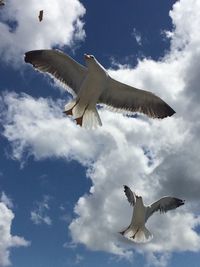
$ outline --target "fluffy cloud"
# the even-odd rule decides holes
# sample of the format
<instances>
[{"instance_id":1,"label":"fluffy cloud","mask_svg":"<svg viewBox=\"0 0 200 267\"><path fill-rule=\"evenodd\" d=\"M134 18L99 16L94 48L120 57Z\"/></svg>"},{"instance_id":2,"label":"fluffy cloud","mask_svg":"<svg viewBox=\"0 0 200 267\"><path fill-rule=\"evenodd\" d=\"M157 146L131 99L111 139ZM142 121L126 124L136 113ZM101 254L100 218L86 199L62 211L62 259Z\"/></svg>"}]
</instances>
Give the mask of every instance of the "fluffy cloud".
<instances>
[{"instance_id":1,"label":"fluffy cloud","mask_svg":"<svg viewBox=\"0 0 200 267\"><path fill-rule=\"evenodd\" d=\"M33 153L36 159L38 159L49 157L63 157L69 159L73 158L79 161L83 164L87 164L87 162L92 161L100 151L104 141L98 142L95 132L90 132L84 129L81 129L74 124L71 120L63 116L63 109L64 103L61 101L54 102L53 100L40 98L36 100L29 96L24 94L20 95L20 96L14 93L7 93L1 99L1 103L4 107L1 116L5 129L4 135L13 143L13 157L20 160L23 156L27 156ZM90 133L94 138L95 145L90 147ZM17 136L13 131L16 126ZM9 108L9 112L5 111ZM83 137L80 139L80 135Z\"/></svg>"},{"instance_id":2,"label":"fluffy cloud","mask_svg":"<svg viewBox=\"0 0 200 267\"><path fill-rule=\"evenodd\" d=\"M31 219L33 223L38 225L43 223L49 225L53 224L51 219L47 214L48 210L50 209L49 204L49 198L48 196L44 196L43 201L39 202L36 203L36 207L31 211Z\"/></svg>"},{"instance_id":3,"label":"fluffy cloud","mask_svg":"<svg viewBox=\"0 0 200 267\"><path fill-rule=\"evenodd\" d=\"M34 99L28 95L5 94L3 103L7 105L6 117L4 117L4 134L12 144L14 157L20 160L32 153L37 160L47 157L62 157L68 160L75 159L89 167L87 175L92 179L93 185L90 195L86 195L80 198L74 212L79 216L70 225L73 241L83 243L92 249L108 251L122 256L131 257L130 245L121 238L117 232L128 225L132 211L129 206L124 195L122 185L127 184L135 188L138 193L143 194L145 199L148 203L165 194L172 193L161 185L167 180L158 174L158 169L165 165L165 159L170 156L176 156L179 152L184 141L190 136L182 118L169 118L162 121L152 120L151 121L128 118L106 111L101 112L104 126L96 131L89 131L76 126L71 120L63 116L61 107L64 104L43 99ZM174 232L177 228L173 221L174 213L166 220L158 216L158 221L151 219L149 227L155 236L152 246L146 247L146 251L151 252L179 249L173 245L175 241L168 238L165 247L163 238L170 232ZM199 238L193 228L196 218L190 213L188 208L185 212L177 213L184 222L185 235L183 238L186 244L186 249L192 249L197 246ZM186 188L183 188L181 193L177 190L174 194L180 197L185 197ZM191 234L192 241L194 236L196 241L191 248L188 238ZM191 217L191 225L184 219L186 215ZM191 188L195 187L195 181L190 180ZM163 223L163 228L159 231L157 226ZM177 235L183 234L181 228ZM179 177L170 177L176 181ZM57 140L56 144L53 140ZM123 216L119 215L123 212Z\"/></svg>"},{"instance_id":4,"label":"fluffy cloud","mask_svg":"<svg viewBox=\"0 0 200 267\"><path fill-rule=\"evenodd\" d=\"M132 35L135 39L138 45L141 46L142 44L142 39L141 34L135 29L137 28L133 28Z\"/></svg>"},{"instance_id":5,"label":"fluffy cloud","mask_svg":"<svg viewBox=\"0 0 200 267\"><path fill-rule=\"evenodd\" d=\"M85 9L81 3L77 0L60 0L56 1L50 0L32 0L28 1L24 0L18 0L14 1L7 1L6 5L0 10L0 53L1 59L5 59L7 61L13 61L18 63L22 58L25 51L36 49L50 48L53 46L57 46L61 47L65 45L72 45L75 40L81 40L85 37L85 33L83 29L84 22L83 24L82 18L85 13ZM44 10L44 17L42 22L39 22L38 17L40 10Z\"/></svg>"},{"instance_id":6,"label":"fluffy cloud","mask_svg":"<svg viewBox=\"0 0 200 267\"><path fill-rule=\"evenodd\" d=\"M200 56L200 38L197 30L200 20L198 13L200 2L195 0L190 3L186 0L181 0L174 5L170 13L174 26L173 32L167 33L171 40L171 47L167 54L159 61L144 59L133 69L121 66L117 71L109 70L112 76L135 86L153 91L167 101L177 112L173 117L162 120L151 120L142 116L138 119L125 117L108 111L100 110L103 126L95 131L85 130L75 125L69 118L63 117L62 111L64 103L43 98L35 99L28 95L7 93L2 95L1 102L2 110L1 121L4 127L3 135L9 140L13 150L13 157L19 160L24 160L26 156L33 155L38 160L48 157L61 157L67 160L74 159L88 167L87 175L92 181L90 193L81 197L75 207L75 212L77 216L69 226L73 243L83 243L89 248L95 250L102 250L127 257L132 256L132 250L145 254L150 263L156 266L165 266L173 251L200 251L200 236L197 230L200 224L200 217L198 209L200 200L198 189L200 185L199 178L200 145L199 141L200 123L198 119L200 114L198 86L200 82L199 68ZM125 240L117 232L129 224L132 210L123 193L123 184L127 184L144 197L144 201L148 204L165 195L172 195L186 199L186 205L164 215L156 214L149 219L147 226L154 235L152 242L141 247ZM194 23L190 23L191 18Z\"/></svg>"},{"instance_id":7,"label":"fluffy cloud","mask_svg":"<svg viewBox=\"0 0 200 267\"><path fill-rule=\"evenodd\" d=\"M4 203L7 207L12 209L13 207L13 203L11 199L4 193L6 192L2 192L1 195L0 201Z\"/></svg>"},{"instance_id":8,"label":"fluffy cloud","mask_svg":"<svg viewBox=\"0 0 200 267\"><path fill-rule=\"evenodd\" d=\"M31 244L22 237L17 236L13 236L11 233L11 228L12 220L14 219L14 215L11 209L10 209L2 202L0 202L0 250L0 266L6 266L10 265L10 260L9 258L10 254L10 250L12 247L29 246L27 245Z\"/></svg>"}]
</instances>

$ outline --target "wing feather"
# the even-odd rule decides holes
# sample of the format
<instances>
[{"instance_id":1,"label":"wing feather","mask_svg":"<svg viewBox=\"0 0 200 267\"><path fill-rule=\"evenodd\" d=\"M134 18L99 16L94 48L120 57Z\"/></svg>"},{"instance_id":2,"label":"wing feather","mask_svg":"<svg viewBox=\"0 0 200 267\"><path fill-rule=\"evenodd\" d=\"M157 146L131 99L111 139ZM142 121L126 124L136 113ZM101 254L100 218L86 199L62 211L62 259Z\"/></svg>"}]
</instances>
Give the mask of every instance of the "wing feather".
<instances>
[{"instance_id":1,"label":"wing feather","mask_svg":"<svg viewBox=\"0 0 200 267\"><path fill-rule=\"evenodd\" d=\"M136 195L135 194L128 186L124 185L124 191L127 198L129 202L132 206L134 206L136 201Z\"/></svg>"},{"instance_id":2,"label":"wing feather","mask_svg":"<svg viewBox=\"0 0 200 267\"><path fill-rule=\"evenodd\" d=\"M87 69L83 66L74 60L69 56L58 50L36 50L32 51L26 52L24 61L33 65L33 67L42 72L46 72L54 77L69 87L73 90L75 94L77 94L81 85L81 84L84 79L86 75Z\"/></svg>"},{"instance_id":3,"label":"wing feather","mask_svg":"<svg viewBox=\"0 0 200 267\"><path fill-rule=\"evenodd\" d=\"M153 203L149 206L147 206L146 219L147 220L154 212L159 211L161 212L159 213L164 213L170 210L175 209L180 206L183 205L184 205L185 201L178 198L172 197L166 196L168 197L164 197L157 201Z\"/></svg>"},{"instance_id":4,"label":"wing feather","mask_svg":"<svg viewBox=\"0 0 200 267\"><path fill-rule=\"evenodd\" d=\"M110 77L108 81L108 86L101 95L99 99L99 103L105 104L113 107L117 109L132 112L138 112L146 114L150 117L157 118L163 118L168 116L172 116L175 112L171 107L160 98L152 93L147 91L141 90L130 86L120 82Z\"/></svg>"}]
</instances>

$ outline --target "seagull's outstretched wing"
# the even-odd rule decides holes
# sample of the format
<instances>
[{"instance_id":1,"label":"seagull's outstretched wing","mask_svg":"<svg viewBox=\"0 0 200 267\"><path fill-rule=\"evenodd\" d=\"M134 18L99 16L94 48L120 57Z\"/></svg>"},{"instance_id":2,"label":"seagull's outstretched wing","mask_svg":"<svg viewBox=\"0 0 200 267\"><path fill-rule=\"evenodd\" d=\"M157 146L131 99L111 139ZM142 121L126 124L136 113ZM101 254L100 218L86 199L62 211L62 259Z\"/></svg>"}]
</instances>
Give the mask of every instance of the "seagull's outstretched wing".
<instances>
[{"instance_id":1,"label":"seagull's outstretched wing","mask_svg":"<svg viewBox=\"0 0 200 267\"><path fill-rule=\"evenodd\" d=\"M129 202L132 206L134 206L136 201L136 195L135 194L128 186L124 185L124 191L127 198Z\"/></svg>"},{"instance_id":2,"label":"seagull's outstretched wing","mask_svg":"<svg viewBox=\"0 0 200 267\"><path fill-rule=\"evenodd\" d=\"M105 104L112 107L129 112L138 112L146 114L150 117L157 118L163 118L168 116L172 116L175 112L170 106L157 96L150 92L138 89L122 83L111 78L109 78L108 82L108 86L101 95L99 99L99 103Z\"/></svg>"},{"instance_id":3,"label":"seagull's outstretched wing","mask_svg":"<svg viewBox=\"0 0 200 267\"><path fill-rule=\"evenodd\" d=\"M34 68L35 68L42 72L46 72L52 75L60 81L72 89L77 94L79 90L81 84L86 75L87 69L83 66L74 60L69 56L65 54L58 50L33 50L35 51L30 51L26 53L25 54L25 62L32 64Z\"/></svg>"},{"instance_id":4,"label":"seagull's outstretched wing","mask_svg":"<svg viewBox=\"0 0 200 267\"><path fill-rule=\"evenodd\" d=\"M171 197L167 196L169 197L164 197L157 201L153 203L149 206L147 206L146 217L146 221L154 212L159 211L161 212L159 213L164 213L168 211L176 208L184 204L185 202L186 201L173 197Z\"/></svg>"}]
</instances>

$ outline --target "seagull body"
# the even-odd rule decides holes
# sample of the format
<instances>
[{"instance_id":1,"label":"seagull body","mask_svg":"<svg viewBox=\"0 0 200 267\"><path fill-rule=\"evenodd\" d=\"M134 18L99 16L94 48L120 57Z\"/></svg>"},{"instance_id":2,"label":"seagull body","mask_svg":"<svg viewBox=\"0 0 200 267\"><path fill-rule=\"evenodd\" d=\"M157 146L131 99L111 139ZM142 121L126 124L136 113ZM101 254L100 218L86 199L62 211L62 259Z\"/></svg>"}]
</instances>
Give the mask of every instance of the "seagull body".
<instances>
[{"instance_id":1,"label":"seagull body","mask_svg":"<svg viewBox=\"0 0 200 267\"><path fill-rule=\"evenodd\" d=\"M73 115L75 118L78 124L82 125L84 123L85 126L91 122L88 121L88 116L89 118L90 120L90 113L91 115L91 119L94 115L95 116L94 120L95 119L99 125L101 125L101 121L97 111L96 108L96 102L97 104L99 98L103 91L103 89L106 85L107 79L108 79L108 75L105 69L99 64L95 62L94 64L90 63L89 65L88 63L88 69L87 74L85 78L81 84L80 89L75 100L71 102L65 106L65 113L68 115ZM85 55L86 59L91 57L90 56L86 55ZM84 117L85 112L87 116ZM88 62L87 59L86 62Z\"/></svg>"},{"instance_id":2,"label":"seagull body","mask_svg":"<svg viewBox=\"0 0 200 267\"><path fill-rule=\"evenodd\" d=\"M46 72L66 85L69 92L74 95L74 99L65 106L65 111L66 115L72 115L78 124L87 128L92 128L102 124L96 108L96 104L104 104L118 110L126 112L140 112L154 118L164 118L168 116L172 116L175 112L170 106L157 96L150 92L138 89L122 83L111 78L103 66L96 60L94 56L85 54L86 68L67 55L58 50L35 50L25 53L25 62L30 63L38 70L42 72Z\"/></svg>"},{"instance_id":3,"label":"seagull body","mask_svg":"<svg viewBox=\"0 0 200 267\"><path fill-rule=\"evenodd\" d=\"M139 243L150 241L153 237L153 236L150 232L145 226L145 224L150 216L155 212L158 211L161 213L167 212L169 210L174 209L184 204L184 201L180 199L168 196L164 197L148 206L147 206L143 204L143 200L141 196L137 196L129 187L125 185L124 187L124 191L130 204L134 207L133 212L132 219L130 225L124 230L119 233L121 234L132 241Z\"/></svg>"}]
</instances>

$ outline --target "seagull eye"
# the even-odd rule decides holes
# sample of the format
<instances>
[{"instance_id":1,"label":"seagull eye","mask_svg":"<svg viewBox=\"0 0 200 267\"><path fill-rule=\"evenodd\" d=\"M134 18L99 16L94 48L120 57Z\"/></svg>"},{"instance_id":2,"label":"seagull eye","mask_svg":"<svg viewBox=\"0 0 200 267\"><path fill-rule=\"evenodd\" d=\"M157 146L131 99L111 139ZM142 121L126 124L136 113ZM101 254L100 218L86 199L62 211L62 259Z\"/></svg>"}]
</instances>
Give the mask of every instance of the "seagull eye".
<instances>
[{"instance_id":1,"label":"seagull eye","mask_svg":"<svg viewBox=\"0 0 200 267\"><path fill-rule=\"evenodd\" d=\"M90 55L90 58L94 59L94 56L92 55Z\"/></svg>"}]
</instances>

